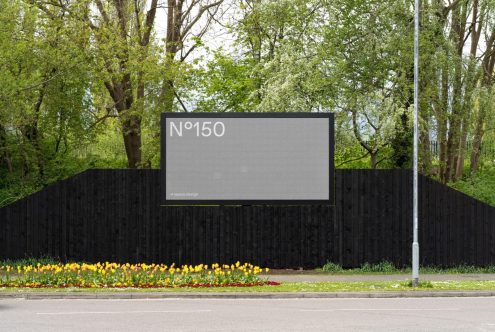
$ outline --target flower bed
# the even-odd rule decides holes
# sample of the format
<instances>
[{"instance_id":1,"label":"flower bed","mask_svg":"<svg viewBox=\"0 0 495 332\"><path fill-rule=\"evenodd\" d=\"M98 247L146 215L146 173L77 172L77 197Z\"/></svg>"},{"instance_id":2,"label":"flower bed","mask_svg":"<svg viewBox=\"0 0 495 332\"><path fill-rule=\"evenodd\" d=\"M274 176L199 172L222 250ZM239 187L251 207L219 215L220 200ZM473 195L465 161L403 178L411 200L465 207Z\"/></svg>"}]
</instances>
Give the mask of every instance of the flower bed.
<instances>
[{"instance_id":1,"label":"flower bed","mask_svg":"<svg viewBox=\"0 0 495 332\"><path fill-rule=\"evenodd\" d=\"M202 287L243 287L267 285L279 285L275 282L270 282L259 276L263 271L268 272L268 268L264 269L248 263L243 264L239 262L229 265L212 264L211 266L203 264L195 265L184 265L178 268L173 264L169 266L162 264L122 264L105 262L93 264L82 263L21 265L15 266L8 265L0 266L0 287L53 288L77 287L82 288L125 288L132 287L136 288L191 287L195 288Z\"/></svg>"}]
</instances>

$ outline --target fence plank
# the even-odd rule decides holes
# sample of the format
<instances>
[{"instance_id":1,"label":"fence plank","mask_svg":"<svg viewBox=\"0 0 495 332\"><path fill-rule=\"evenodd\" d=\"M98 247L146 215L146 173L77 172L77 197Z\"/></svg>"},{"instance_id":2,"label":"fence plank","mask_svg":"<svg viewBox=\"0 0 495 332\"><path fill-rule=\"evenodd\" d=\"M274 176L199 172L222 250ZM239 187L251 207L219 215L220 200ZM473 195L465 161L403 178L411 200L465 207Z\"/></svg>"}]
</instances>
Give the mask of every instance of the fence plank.
<instances>
[{"instance_id":1,"label":"fence plank","mask_svg":"<svg viewBox=\"0 0 495 332\"><path fill-rule=\"evenodd\" d=\"M335 206L226 206L168 207L160 206L160 170L90 170L50 186L39 192L0 209L0 259L16 259L32 256L50 255L66 260L101 261L101 260L158 262L184 264L247 261L270 267L285 268L315 268L331 260L347 267L356 267L366 262L375 263L386 259L397 265L410 264L412 232L412 189L411 170L335 170ZM495 208L478 201L430 179L420 177L420 244L422 264L451 266L461 264L486 265L495 264Z\"/></svg>"}]
</instances>

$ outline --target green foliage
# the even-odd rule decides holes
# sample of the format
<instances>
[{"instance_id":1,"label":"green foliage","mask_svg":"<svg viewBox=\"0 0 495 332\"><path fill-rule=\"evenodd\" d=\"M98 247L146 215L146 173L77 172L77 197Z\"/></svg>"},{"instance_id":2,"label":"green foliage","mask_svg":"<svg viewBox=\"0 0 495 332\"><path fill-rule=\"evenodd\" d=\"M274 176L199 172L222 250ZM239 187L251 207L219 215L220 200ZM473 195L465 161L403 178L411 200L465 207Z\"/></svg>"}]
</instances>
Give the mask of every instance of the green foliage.
<instances>
[{"instance_id":1,"label":"green foliage","mask_svg":"<svg viewBox=\"0 0 495 332\"><path fill-rule=\"evenodd\" d=\"M377 273L375 272L382 273L391 273L396 271L397 270L395 266L391 263L387 261L383 261L376 264L372 264L366 263L362 265L360 269L365 273L368 272Z\"/></svg>"},{"instance_id":2,"label":"green foliage","mask_svg":"<svg viewBox=\"0 0 495 332\"><path fill-rule=\"evenodd\" d=\"M484 202L493 206L495 206L495 168L489 168L491 169L481 170L472 176L450 184L452 187Z\"/></svg>"},{"instance_id":3,"label":"green foliage","mask_svg":"<svg viewBox=\"0 0 495 332\"><path fill-rule=\"evenodd\" d=\"M77 146L89 142L93 134L88 129L91 113L92 103L87 94L89 85L90 73L84 43L84 35L76 35L77 22L67 22L61 25L59 21L42 20L36 8L20 0L10 1L0 0L0 107L0 207L41 188L47 184L78 172L83 169L80 161L72 157L70 152Z\"/></svg>"},{"instance_id":4,"label":"green foliage","mask_svg":"<svg viewBox=\"0 0 495 332\"><path fill-rule=\"evenodd\" d=\"M213 61L209 62L206 69L195 73L199 76L198 80L199 86L203 86L205 97L199 100L195 111L206 112L246 112L252 110L255 106L250 98L250 94L255 90L255 80L250 76L252 63L246 60L236 60L223 54L218 50L214 55Z\"/></svg>"},{"instance_id":5,"label":"green foliage","mask_svg":"<svg viewBox=\"0 0 495 332\"><path fill-rule=\"evenodd\" d=\"M218 34L234 40L216 49L205 35L194 35L193 29L179 42L166 42L168 35L153 25L148 43L143 43L142 37L149 1L121 2L101 1L101 9L94 0L52 2L44 1L0 0L0 207L54 182L89 168L100 167L119 168L128 166L129 156L124 144L124 137L135 131L141 138L141 159L134 167L159 167L159 113L163 111L220 112L333 112L336 116L336 147L335 166L342 168L409 168L411 163L413 84L413 8L406 1L366 0L274 0L239 0L231 3L232 15L218 15ZM476 31L481 31L480 40L488 41L494 25L494 6L491 0L453 2L452 8L441 8L441 2L427 0L422 6L420 74L421 147L428 144L426 138L459 142L464 134L467 142L472 142L482 133L485 140L495 140L495 115L493 81L485 77L482 61L495 64L488 51L470 58L465 47L459 52L452 22L473 15L474 5L479 4ZM469 162L471 151L465 147L464 154L453 157L465 160L466 170L452 177L454 188L494 205L494 162L482 154L479 163L479 171L470 176ZM446 156L463 150L454 145L442 156L431 156L425 148L421 152L422 171L440 175L441 181L448 182L440 173L445 173ZM187 48L203 50L201 56L185 62ZM121 4L127 24L121 29L117 4ZM473 29L468 21L469 36L462 40L472 41ZM139 125L131 129L126 121L133 118ZM162 15L171 8L158 7Z\"/></svg>"},{"instance_id":6,"label":"green foliage","mask_svg":"<svg viewBox=\"0 0 495 332\"><path fill-rule=\"evenodd\" d=\"M344 271L344 270L341 265L331 262L327 262L321 269L322 271L330 273L340 273Z\"/></svg>"},{"instance_id":7,"label":"green foliage","mask_svg":"<svg viewBox=\"0 0 495 332\"><path fill-rule=\"evenodd\" d=\"M495 273L495 266L491 265L492 266L481 267L461 264L461 265L453 267L447 268L443 268L431 266L421 267L421 272L427 274L432 273L430 274L438 273L461 274L465 274L488 273Z\"/></svg>"},{"instance_id":8,"label":"green foliage","mask_svg":"<svg viewBox=\"0 0 495 332\"><path fill-rule=\"evenodd\" d=\"M406 286L407 284L407 287L412 287L421 289L423 288L430 289L434 288L434 284L430 281L420 281L418 285L417 286L413 286L413 284L411 280L405 283Z\"/></svg>"},{"instance_id":9,"label":"green foliage","mask_svg":"<svg viewBox=\"0 0 495 332\"><path fill-rule=\"evenodd\" d=\"M361 267L352 269L345 269L338 264L331 262L327 262L321 269L321 271L330 273L341 274L356 274L379 273L384 273L388 274L395 273L399 273L403 271L403 270L397 268L391 263L387 261L383 261L375 264L372 264L365 262Z\"/></svg>"},{"instance_id":10,"label":"green foliage","mask_svg":"<svg viewBox=\"0 0 495 332\"><path fill-rule=\"evenodd\" d=\"M59 264L60 260L53 258L49 256L45 256L43 257L37 258L33 257L29 257L24 259L14 260L8 260L0 261L0 266L4 266L4 267L8 266L17 269L17 267L27 266L29 265L33 266L37 266L38 264L42 265L55 264Z\"/></svg>"}]
</instances>

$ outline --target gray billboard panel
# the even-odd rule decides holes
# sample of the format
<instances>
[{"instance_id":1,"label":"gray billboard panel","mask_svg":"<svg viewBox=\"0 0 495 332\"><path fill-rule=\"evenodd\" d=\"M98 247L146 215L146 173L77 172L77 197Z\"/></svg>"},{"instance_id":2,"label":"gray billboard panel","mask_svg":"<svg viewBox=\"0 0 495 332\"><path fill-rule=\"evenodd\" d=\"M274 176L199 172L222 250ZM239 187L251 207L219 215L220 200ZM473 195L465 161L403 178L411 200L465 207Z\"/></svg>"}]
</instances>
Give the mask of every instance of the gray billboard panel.
<instances>
[{"instance_id":1,"label":"gray billboard panel","mask_svg":"<svg viewBox=\"0 0 495 332\"><path fill-rule=\"evenodd\" d=\"M333 204L333 114L295 113L274 114L262 113L188 113L163 113L161 121L162 149L162 197L164 204L229 204L318 203Z\"/></svg>"}]
</instances>

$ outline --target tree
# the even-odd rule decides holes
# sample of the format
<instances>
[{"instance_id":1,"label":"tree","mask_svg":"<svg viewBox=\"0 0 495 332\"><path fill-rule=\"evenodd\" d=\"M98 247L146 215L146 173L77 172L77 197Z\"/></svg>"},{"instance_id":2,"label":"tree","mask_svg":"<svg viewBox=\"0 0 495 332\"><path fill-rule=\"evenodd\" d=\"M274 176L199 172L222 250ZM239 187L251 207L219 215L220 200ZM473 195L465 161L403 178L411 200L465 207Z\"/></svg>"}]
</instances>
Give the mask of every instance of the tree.
<instances>
[{"instance_id":1,"label":"tree","mask_svg":"<svg viewBox=\"0 0 495 332\"><path fill-rule=\"evenodd\" d=\"M173 103L177 94L173 88L175 71L178 67L174 65L175 57L180 54L179 62L185 61L197 45L209 26L222 1L194 0L187 2L183 0L168 0L166 8L167 12L167 31L165 41L165 53L161 52L159 42L155 39L154 30L157 10L164 7L158 4L158 0L145 1L133 0L116 0L112 1L92 0L59 2L54 0L50 1L39 1L31 1L51 19L55 18L54 10L60 8L68 14L67 19L83 22L94 54L95 76L103 84L111 98L111 102L101 106L104 110L98 121L102 121L109 117L118 117L122 126L122 132L129 168L143 167L142 152L142 121L145 114L153 114L152 110L147 113L146 108L158 108L164 111L173 111ZM156 93L153 89L158 83L162 86L157 105L147 95L146 89L152 89L147 93ZM194 30L203 16L207 14L207 22L197 34ZM194 44L187 48L185 46L191 39L196 40Z\"/></svg>"},{"instance_id":2,"label":"tree","mask_svg":"<svg viewBox=\"0 0 495 332\"><path fill-rule=\"evenodd\" d=\"M68 137L73 134L82 135L83 110L85 106L84 94L88 86L86 82L87 76L86 67L78 62L85 60L85 53L80 51L85 46L69 38L68 31L75 27L61 24L54 25L52 21L44 21L38 15L38 11L18 1L2 3L2 10L0 18L3 27L0 33L0 51L3 56L0 59L0 97L1 141L5 164L13 172L13 156L20 157L24 177L37 174L38 181L42 184L46 183L46 165L60 153L61 144L68 145ZM58 11L55 18L62 20L66 12ZM12 139L14 146L8 144Z\"/></svg>"}]
</instances>

